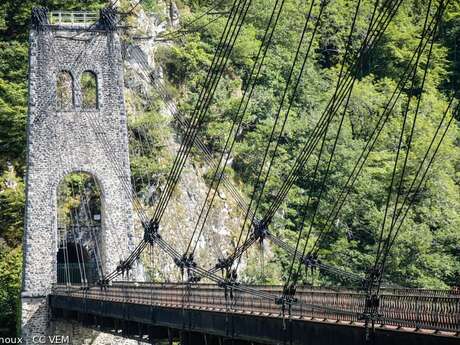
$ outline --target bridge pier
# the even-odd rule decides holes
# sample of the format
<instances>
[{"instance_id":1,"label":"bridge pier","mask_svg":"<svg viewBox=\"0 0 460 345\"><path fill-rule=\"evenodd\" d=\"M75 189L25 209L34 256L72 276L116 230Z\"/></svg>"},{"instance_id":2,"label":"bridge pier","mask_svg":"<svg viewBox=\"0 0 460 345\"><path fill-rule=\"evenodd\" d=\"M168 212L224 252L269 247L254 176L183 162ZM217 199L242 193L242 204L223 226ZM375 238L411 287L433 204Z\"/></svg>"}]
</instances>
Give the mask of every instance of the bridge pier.
<instances>
[{"instance_id":1,"label":"bridge pier","mask_svg":"<svg viewBox=\"0 0 460 345\"><path fill-rule=\"evenodd\" d=\"M47 297L51 292L53 283L57 283L57 260L61 239L58 230L57 195L58 187L67 175L76 172L84 172L93 176L101 190L101 232L98 238L102 270L106 273L112 272L121 260L128 256L134 244L132 207L129 193L124 186L131 179L128 152L127 123L123 92L124 88L122 51L120 39L113 23L104 22L104 13L93 29L89 28L89 23L49 23L47 9L34 9L29 41L29 96L26 192L24 244L24 263L21 300L21 330L25 343L31 344L33 336L49 336L56 327L51 324ZM94 104L87 105L83 85L84 76L89 73L94 77L95 87ZM69 85L64 93L58 83L62 74L68 75ZM67 92L69 96L65 105L61 97ZM78 40L69 39L76 34L80 35Z\"/></svg>"}]
</instances>

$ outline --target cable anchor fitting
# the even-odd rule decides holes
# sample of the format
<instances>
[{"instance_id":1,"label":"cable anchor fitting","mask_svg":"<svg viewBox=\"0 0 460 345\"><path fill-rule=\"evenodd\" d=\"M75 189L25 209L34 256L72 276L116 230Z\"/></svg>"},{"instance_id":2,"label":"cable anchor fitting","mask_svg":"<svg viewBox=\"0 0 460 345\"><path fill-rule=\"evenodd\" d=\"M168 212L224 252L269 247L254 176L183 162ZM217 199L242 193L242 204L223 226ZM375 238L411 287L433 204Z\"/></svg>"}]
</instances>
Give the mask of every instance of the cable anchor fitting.
<instances>
[{"instance_id":1,"label":"cable anchor fitting","mask_svg":"<svg viewBox=\"0 0 460 345\"><path fill-rule=\"evenodd\" d=\"M42 30L45 26L49 24L48 16L49 10L48 8L44 7L36 7L32 9L31 19L31 23L32 27L38 31Z\"/></svg>"},{"instance_id":2,"label":"cable anchor fitting","mask_svg":"<svg viewBox=\"0 0 460 345\"><path fill-rule=\"evenodd\" d=\"M276 300L275 303L279 305L290 305L297 302L299 300L295 297L296 289L296 285L295 283L291 283L287 285L284 285L283 290L283 295Z\"/></svg>"},{"instance_id":3,"label":"cable anchor fitting","mask_svg":"<svg viewBox=\"0 0 460 345\"><path fill-rule=\"evenodd\" d=\"M102 278L97 281L96 285L100 287L101 290L106 290L109 285L110 285L110 281L109 280L105 278Z\"/></svg>"},{"instance_id":4,"label":"cable anchor fitting","mask_svg":"<svg viewBox=\"0 0 460 345\"><path fill-rule=\"evenodd\" d=\"M100 18L98 24L99 27L108 31L115 31L117 28L118 18L118 14L116 9L111 7L105 7L100 10Z\"/></svg>"},{"instance_id":5,"label":"cable anchor fitting","mask_svg":"<svg viewBox=\"0 0 460 345\"><path fill-rule=\"evenodd\" d=\"M372 291L377 287L377 286L379 278L381 275L382 270L379 268L375 268L373 267L367 271L366 277L363 282L363 289L367 291L370 296L371 292Z\"/></svg>"}]
</instances>

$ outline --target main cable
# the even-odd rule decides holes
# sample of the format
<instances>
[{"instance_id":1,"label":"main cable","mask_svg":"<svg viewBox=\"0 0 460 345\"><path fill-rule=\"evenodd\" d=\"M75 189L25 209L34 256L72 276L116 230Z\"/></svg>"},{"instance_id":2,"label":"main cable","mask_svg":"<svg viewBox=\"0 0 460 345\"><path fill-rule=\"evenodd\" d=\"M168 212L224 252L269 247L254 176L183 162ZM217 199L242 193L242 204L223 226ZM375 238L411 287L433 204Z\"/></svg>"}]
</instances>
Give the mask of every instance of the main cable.
<instances>
[{"instance_id":1,"label":"main cable","mask_svg":"<svg viewBox=\"0 0 460 345\"><path fill-rule=\"evenodd\" d=\"M185 24L179 29L169 32L164 35L159 35L159 38L162 40L168 39L168 37L171 39L176 39L180 37L182 35L189 32L188 30L185 30L185 28L188 28L208 15L214 10L220 7L227 0L220 0L213 5L203 13L196 18L195 18L191 21ZM225 13L222 13L216 18L210 21L198 29L197 29L193 31L198 31L203 28L207 26L211 23L215 21L216 19L220 19Z\"/></svg>"}]
</instances>

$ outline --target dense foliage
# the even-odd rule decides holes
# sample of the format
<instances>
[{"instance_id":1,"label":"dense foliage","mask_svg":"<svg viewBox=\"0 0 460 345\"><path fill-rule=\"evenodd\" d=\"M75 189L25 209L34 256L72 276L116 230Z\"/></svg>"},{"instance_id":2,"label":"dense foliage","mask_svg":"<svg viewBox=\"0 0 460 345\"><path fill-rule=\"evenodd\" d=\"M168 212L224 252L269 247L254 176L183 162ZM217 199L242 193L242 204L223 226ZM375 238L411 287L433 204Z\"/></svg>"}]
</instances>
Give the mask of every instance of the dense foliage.
<instances>
[{"instance_id":1,"label":"dense foliage","mask_svg":"<svg viewBox=\"0 0 460 345\"><path fill-rule=\"evenodd\" d=\"M459 174L460 154L458 125L454 124L441 147L436 160L405 221L400 234L392 249L387 271L387 280L406 286L447 288L460 285L460 184ZM374 126L418 44L429 2L415 0L404 2L382 39L372 53L361 65L332 164L328 181L319 209L312 236L314 241ZM321 244L320 259L345 270L364 273L373 262L383 217L387 193L391 178L404 111L410 92L406 87L374 148L370 157L327 238ZM334 0L327 3L309 61L295 98L259 210L262 215L280 187L289 168L307 139L333 92L338 76L356 3L351 0ZM293 0L287 1L247 114L232 159L232 167L236 179L247 187L247 196L251 193L270 133L310 2ZM448 8L433 48L404 183L406 189L413 177L445 109L449 95L458 91L459 60L458 56L460 5L454 1ZM205 1L189 1L186 8L191 10L191 15L182 20L192 23L180 37L178 44L161 52L161 58L170 81L177 88L181 109L187 114L193 108L226 20L210 14L195 22L212 4ZM222 148L263 35L274 1L255 1L234 50L205 122L202 135L217 155ZM271 227L273 231L294 245L298 235L300 221L307 212L307 228L318 196L318 179L313 181L312 176L319 149L305 167L303 177L295 185ZM352 48L356 53L366 32L374 1L363 1L352 39ZM324 173L338 122L332 124L318 172ZM290 262L284 251L277 251L272 268L281 261L282 272L287 272ZM415 84L419 87L427 60L426 52L422 57ZM417 93L413 93L408 119L412 120ZM336 278L318 276L319 282L337 284ZM231 1L227 1L221 8L230 8ZM265 278L273 281L278 278L274 274ZM405 131L404 141L407 145L409 131Z\"/></svg>"},{"instance_id":2,"label":"dense foliage","mask_svg":"<svg viewBox=\"0 0 460 345\"><path fill-rule=\"evenodd\" d=\"M97 9L104 1L50 0L5 0L0 3L0 335L13 335L16 330L22 256L20 247L23 223L26 118L27 108L27 46L28 24L31 8L38 5L59 9ZM460 285L460 146L458 123L454 124L446 138L433 167L393 249L388 270L388 279L403 285L422 287L447 287ZM324 219L367 139L378 114L393 90L418 41L428 0L406 0L375 51L363 64L350 103L331 169L327 190L320 208L319 219ZM337 267L356 272L364 272L373 261L378 235L382 221L385 198L391 175L404 106L408 99L406 94L400 100L338 219L331 235L322 245L321 258ZM324 17L313 45L314 51L310 58L289 118L261 206L262 214L282 182L287 169L306 140L330 97L336 82L352 17L351 13L356 3L352 0L330 0L325 10ZM295 51L309 3L303 0L287 0L269 53L235 148L230 173L246 195L250 194ZM435 44L409 164L408 181L412 177L445 108L448 94L460 88L460 3L451 1ZM205 142L217 156L222 147L264 31L274 0L253 0L247 23L242 31L206 119L202 134ZM225 23L225 16L210 13L187 27L187 34L181 34L177 44L157 52L181 109L187 114L193 108ZM304 213L311 214L313 207L305 208L307 197L318 195L311 175L318 152L307 165L303 178L295 186L272 225L273 231L294 245L297 236L299 223ZM158 114L159 106L154 103L142 117L130 119L132 135L139 138L147 131L154 131L158 147L170 136L167 120ZM132 163L134 176L139 185L149 176L158 176L159 184L169 169L170 157L149 152L135 157ZM273 281L282 278L290 259L281 251L276 251L275 258L261 275L257 267L248 267L247 279ZM201 15L215 1L185 0L178 3L186 24ZM357 49L366 29L373 1L364 0L353 38L353 50ZM145 0L146 9L153 11L163 8L154 0ZM332 277L317 276L317 283L338 283ZM219 13L229 8L231 1L225 0L215 12ZM332 140L328 140L325 149L327 154L332 148ZM131 142L133 150L143 150L135 144L140 140ZM320 163L320 171L324 172L326 159ZM421 65L426 64L426 54Z\"/></svg>"}]
</instances>

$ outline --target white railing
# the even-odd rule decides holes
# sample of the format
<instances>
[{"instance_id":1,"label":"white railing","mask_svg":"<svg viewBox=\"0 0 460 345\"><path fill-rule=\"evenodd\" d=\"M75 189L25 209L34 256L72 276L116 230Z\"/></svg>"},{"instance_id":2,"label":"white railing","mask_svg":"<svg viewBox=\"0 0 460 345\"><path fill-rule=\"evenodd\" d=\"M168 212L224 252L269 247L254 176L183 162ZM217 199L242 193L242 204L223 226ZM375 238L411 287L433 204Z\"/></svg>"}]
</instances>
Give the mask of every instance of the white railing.
<instances>
[{"instance_id":1,"label":"white railing","mask_svg":"<svg viewBox=\"0 0 460 345\"><path fill-rule=\"evenodd\" d=\"M99 16L97 12L73 11L53 11L49 13L49 20L51 25L91 25L99 19Z\"/></svg>"}]
</instances>

